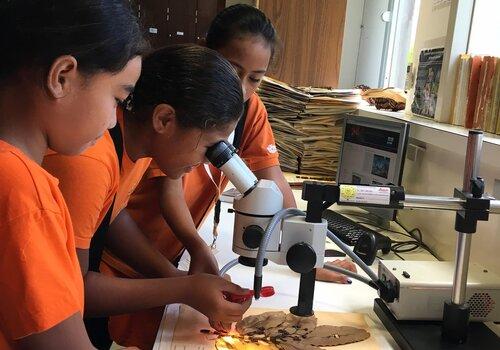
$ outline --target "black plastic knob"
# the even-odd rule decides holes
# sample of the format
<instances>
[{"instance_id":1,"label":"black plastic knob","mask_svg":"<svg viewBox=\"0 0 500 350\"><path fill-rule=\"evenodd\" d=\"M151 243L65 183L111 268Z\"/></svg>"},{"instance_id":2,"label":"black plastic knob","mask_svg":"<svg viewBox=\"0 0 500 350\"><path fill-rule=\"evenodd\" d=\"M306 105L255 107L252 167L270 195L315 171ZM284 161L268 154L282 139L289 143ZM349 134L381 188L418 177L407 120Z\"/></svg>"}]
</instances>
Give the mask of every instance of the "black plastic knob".
<instances>
[{"instance_id":1,"label":"black plastic knob","mask_svg":"<svg viewBox=\"0 0 500 350\"><path fill-rule=\"evenodd\" d=\"M259 247L262 239L264 235L264 231L260 226L256 225L251 225L247 227L246 227L243 233L242 240L243 238L243 243L249 248L255 249Z\"/></svg>"},{"instance_id":2,"label":"black plastic knob","mask_svg":"<svg viewBox=\"0 0 500 350\"><path fill-rule=\"evenodd\" d=\"M315 252L313 248L309 244L302 242L294 245L289 249L286 256L286 260L288 265L294 272L301 273L308 273L313 269L316 264L317 257Z\"/></svg>"},{"instance_id":3,"label":"black plastic knob","mask_svg":"<svg viewBox=\"0 0 500 350\"><path fill-rule=\"evenodd\" d=\"M471 180L471 192L474 198L480 198L483 196L485 188L484 181L481 177L477 177L476 179Z\"/></svg>"}]
</instances>

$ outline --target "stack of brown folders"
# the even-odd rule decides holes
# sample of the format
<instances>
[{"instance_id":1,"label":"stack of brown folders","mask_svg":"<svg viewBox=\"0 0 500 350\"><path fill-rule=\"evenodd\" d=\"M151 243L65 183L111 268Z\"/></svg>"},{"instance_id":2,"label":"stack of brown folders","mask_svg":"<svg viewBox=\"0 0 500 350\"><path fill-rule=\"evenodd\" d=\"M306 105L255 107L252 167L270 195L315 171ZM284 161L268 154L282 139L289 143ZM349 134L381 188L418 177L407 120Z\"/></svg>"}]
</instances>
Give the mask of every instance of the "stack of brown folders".
<instances>
[{"instance_id":1,"label":"stack of brown folders","mask_svg":"<svg viewBox=\"0 0 500 350\"><path fill-rule=\"evenodd\" d=\"M345 113L356 111L361 100L358 90L335 89L304 87L292 87L285 83L265 77L260 86L259 94L267 109L280 155L280 161L282 170L303 174L324 176L334 178L338 164L338 158L342 132L342 124Z\"/></svg>"}]
</instances>

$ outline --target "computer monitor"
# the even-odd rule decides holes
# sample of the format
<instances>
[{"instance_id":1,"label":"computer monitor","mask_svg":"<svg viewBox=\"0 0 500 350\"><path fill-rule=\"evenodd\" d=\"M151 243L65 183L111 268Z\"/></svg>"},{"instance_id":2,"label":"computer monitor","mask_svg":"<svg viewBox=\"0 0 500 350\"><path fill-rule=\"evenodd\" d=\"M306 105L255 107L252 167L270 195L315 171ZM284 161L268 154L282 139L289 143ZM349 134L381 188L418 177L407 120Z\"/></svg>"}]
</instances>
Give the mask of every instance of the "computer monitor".
<instances>
[{"instance_id":1,"label":"computer monitor","mask_svg":"<svg viewBox=\"0 0 500 350\"><path fill-rule=\"evenodd\" d=\"M401 185L404 163L409 135L409 123L391 121L351 115L347 115L344 122L344 128L337 175L337 183L372 185ZM395 219L396 211L391 209L369 208L363 208L375 215L377 224L385 226L391 220Z\"/></svg>"}]
</instances>

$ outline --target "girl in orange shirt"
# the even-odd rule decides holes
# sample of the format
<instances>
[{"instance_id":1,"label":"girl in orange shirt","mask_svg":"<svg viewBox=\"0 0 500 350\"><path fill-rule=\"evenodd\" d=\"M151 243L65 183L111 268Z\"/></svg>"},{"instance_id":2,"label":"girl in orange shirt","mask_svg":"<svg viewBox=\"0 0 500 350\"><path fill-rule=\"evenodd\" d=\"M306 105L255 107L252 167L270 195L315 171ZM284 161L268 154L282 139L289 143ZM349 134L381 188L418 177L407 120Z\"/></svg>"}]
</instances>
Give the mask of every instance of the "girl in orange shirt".
<instances>
[{"instance_id":1,"label":"girl in orange shirt","mask_svg":"<svg viewBox=\"0 0 500 350\"><path fill-rule=\"evenodd\" d=\"M119 112L117 128L110 132L121 131L122 141L112 140L108 133L93 147L78 157L66 157L56 154L46 155L43 166L58 178L74 224L77 250L84 277L87 326L92 342L100 349L109 348L111 342L106 334L107 326L106 316L138 311L173 303L183 303L191 306L212 319L234 322L240 320L251 302L239 304L226 301L224 293L245 294L246 290L218 276L203 274L189 276L178 270L146 240L128 214L126 207L130 195L153 159L170 178L177 179L206 160L207 148L229 136L243 111L243 96L240 82L231 65L214 50L194 45L177 45L165 47L150 54L143 61L142 72L131 97ZM91 240L100 236L103 222L107 227L103 237L109 260L118 257L138 273L135 279L104 276L102 267L89 265L89 252L92 263L95 250ZM118 146L123 146L123 154L120 159ZM106 224L104 219L111 210L110 220ZM222 95L225 99L224 103L219 103Z\"/></svg>"},{"instance_id":2,"label":"girl in orange shirt","mask_svg":"<svg viewBox=\"0 0 500 350\"><path fill-rule=\"evenodd\" d=\"M218 14L209 28L206 40L206 45L222 54L233 65L239 76L243 87L246 112L237 128L243 127L241 137L238 143L238 153L259 179L270 179L277 183L284 196L284 205L289 208L296 205L292 192L280 169L274 138L265 107L255 92L267 70L277 43L277 35L270 20L259 10L251 6L239 4L227 8ZM210 248L199 236L197 230L213 207L227 183L227 179L215 167L209 166L210 176L202 165L194 169L181 180L173 180L161 172L156 164L152 164L130 200L127 209L149 241L166 257L172 261L176 260L185 247L191 255L190 273L194 274L202 272L218 274L218 266ZM116 342L123 345L135 345L147 349L152 347L162 314L162 309L153 309L133 314L112 317L109 324L110 332ZM137 277L137 273L130 268L104 255L104 261L101 266L107 274L131 278ZM348 283L347 277L319 268L316 278L341 283ZM350 270L356 269L351 262L346 260L332 262Z\"/></svg>"},{"instance_id":3,"label":"girl in orange shirt","mask_svg":"<svg viewBox=\"0 0 500 350\"><path fill-rule=\"evenodd\" d=\"M30 0L2 1L0 5L0 162L0 321L0 349L93 349L82 321L84 299L82 278L76 253L71 219L56 179L39 166L48 147L63 154L72 155L80 153L93 144L105 131L116 124L115 111L118 103L127 97L138 79L141 67L141 55L146 48L138 24L130 9L128 2L119 0L54 0L50 1Z\"/></svg>"}]
</instances>

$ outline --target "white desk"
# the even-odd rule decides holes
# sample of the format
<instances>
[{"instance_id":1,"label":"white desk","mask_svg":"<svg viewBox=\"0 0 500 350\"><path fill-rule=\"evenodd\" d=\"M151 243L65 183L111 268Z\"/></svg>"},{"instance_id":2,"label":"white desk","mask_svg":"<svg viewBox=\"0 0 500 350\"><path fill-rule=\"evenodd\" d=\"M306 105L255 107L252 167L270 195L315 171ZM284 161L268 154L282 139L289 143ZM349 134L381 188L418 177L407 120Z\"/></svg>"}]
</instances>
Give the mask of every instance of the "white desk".
<instances>
[{"instance_id":1,"label":"white desk","mask_svg":"<svg viewBox=\"0 0 500 350\"><path fill-rule=\"evenodd\" d=\"M373 336L377 339L381 349L395 349L399 348L373 311L373 300L378 296L375 290L360 282L353 280L352 284L344 285L321 282L316 282L314 301L314 310L363 313L368 316L366 321L371 327ZM299 286L299 275L290 270L287 266L282 266L269 262L263 273L263 285L273 285L276 292L275 296L254 301L252 306L260 308L270 308L287 309L292 306L296 305ZM216 257L221 267L238 256L232 252L232 241L234 214L227 213L231 205L227 203L222 203L221 218L219 226L219 237L217 241ZM238 265L229 271L233 282L247 288L253 289L253 268ZM212 240L213 212L207 219L200 230L200 234L209 245ZM405 259L414 260L434 260L433 256L421 249L404 255ZM298 207L304 209L305 204L300 198L299 191L294 191L298 200ZM188 259L183 259L180 264L180 268L187 269L189 265ZM384 256L384 259L399 259L391 253ZM163 350L169 350L156 344L154 349ZM159 335L167 328L160 326ZM372 268L376 269L378 262L372 264ZM387 234L395 238L402 238L397 235ZM331 248L337 247L330 242ZM402 229L395 226L390 229ZM358 273L365 274L358 268Z\"/></svg>"}]
</instances>

